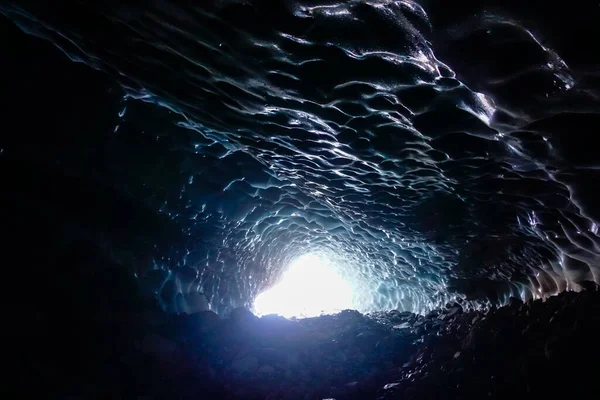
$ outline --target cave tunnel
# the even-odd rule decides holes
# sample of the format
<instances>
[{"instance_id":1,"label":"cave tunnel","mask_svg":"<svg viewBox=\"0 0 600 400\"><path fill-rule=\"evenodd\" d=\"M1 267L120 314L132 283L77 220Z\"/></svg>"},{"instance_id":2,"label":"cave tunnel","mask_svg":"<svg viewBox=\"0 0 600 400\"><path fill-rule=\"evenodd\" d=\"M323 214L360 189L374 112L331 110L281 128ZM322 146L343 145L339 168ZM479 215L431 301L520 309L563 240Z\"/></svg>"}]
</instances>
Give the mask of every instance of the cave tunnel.
<instances>
[{"instance_id":1,"label":"cave tunnel","mask_svg":"<svg viewBox=\"0 0 600 400\"><path fill-rule=\"evenodd\" d=\"M407 0L300 0L118 1L65 0L58 6L31 0L1 0L3 132L0 136L4 278L5 337L12 373L5 388L12 395L41 394L46 398L366 399L480 398L593 396L597 375L600 281L600 157L594 139L600 126L600 53L597 49L599 6L578 0L568 6L534 2Z\"/></svg>"}]
</instances>

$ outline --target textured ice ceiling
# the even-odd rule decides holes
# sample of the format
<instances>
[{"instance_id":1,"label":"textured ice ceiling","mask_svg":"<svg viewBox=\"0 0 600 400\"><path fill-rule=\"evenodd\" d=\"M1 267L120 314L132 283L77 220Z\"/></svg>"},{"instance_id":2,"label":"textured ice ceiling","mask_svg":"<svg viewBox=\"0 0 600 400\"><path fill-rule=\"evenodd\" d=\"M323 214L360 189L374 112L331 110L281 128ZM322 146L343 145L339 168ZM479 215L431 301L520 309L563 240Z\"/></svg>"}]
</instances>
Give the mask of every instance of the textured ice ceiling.
<instances>
[{"instance_id":1,"label":"textured ice ceiling","mask_svg":"<svg viewBox=\"0 0 600 400\"><path fill-rule=\"evenodd\" d=\"M482 300L513 295L528 297L549 294L599 280L598 196L599 158L591 139L599 130L598 52L578 53L573 49L592 45L594 8L578 10L581 30L557 33L560 13L548 6L531 15L509 2L500 8L487 1L462 11L458 4L432 1L316 1L104 2L68 0L57 6L26 1L1 3L0 11L26 32L51 41L70 58L112 75L124 91L119 121L110 134L129 143L127 155L114 160L129 178L114 186L151 210L174 221L186 238L173 255L157 252L133 268L143 286L158 294L166 308L181 312L199 301L197 293L205 294L214 310L224 312L235 306L250 305L256 295L272 284L291 261L307 253L326 255L355 287L360 311L396 308L424 312L458 296Z\"/></svg>"}]
</instances>

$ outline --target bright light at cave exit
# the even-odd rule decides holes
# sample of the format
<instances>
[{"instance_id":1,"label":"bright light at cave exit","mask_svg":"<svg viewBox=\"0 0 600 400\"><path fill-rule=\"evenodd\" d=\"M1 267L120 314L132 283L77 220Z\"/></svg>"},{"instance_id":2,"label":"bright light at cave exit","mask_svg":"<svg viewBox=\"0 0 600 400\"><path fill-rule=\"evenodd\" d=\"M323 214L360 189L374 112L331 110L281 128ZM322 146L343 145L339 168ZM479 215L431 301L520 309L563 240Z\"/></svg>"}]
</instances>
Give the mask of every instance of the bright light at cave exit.
<instances>
[{"instance_id":1,"label":"bright light at cave exit","mask_svg":"<svg viewBox=\"0 0 600 400\"><path fill-rule=\"evenodd\" d=\"M273 287L257 296L254 303L254 310L257 315L278 314L288 318L293 317L312 317L324 314L330 314L346 309L353 309L353 293L349 284L332 269L330 261L321 256L309 254L296 259L283 274L281 280Z\"/></svg>"}]
</instances>

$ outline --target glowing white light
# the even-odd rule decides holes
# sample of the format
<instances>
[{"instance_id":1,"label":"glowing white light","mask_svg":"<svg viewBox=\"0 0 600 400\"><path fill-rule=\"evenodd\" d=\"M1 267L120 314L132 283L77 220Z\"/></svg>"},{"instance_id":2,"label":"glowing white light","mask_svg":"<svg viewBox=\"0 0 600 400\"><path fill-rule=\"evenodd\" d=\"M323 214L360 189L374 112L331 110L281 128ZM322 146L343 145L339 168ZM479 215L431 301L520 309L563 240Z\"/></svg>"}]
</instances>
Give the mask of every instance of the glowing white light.
<instances>
[{"instance_id":1,"label":"glowing white light","mask_svg":"<svg viewBox=\"0 0 600 400\"><path fill-rule=\"evenodd\" d=\"M296 259L284 273L280 281L273 287L257 296L254 303L254 310L257 315L277 314L287 317L311 317L336 312L341 310L353 308L353 293L349 284L332 269L329 261L320 256L309 254Z\"/></svg>"}]
</instances>

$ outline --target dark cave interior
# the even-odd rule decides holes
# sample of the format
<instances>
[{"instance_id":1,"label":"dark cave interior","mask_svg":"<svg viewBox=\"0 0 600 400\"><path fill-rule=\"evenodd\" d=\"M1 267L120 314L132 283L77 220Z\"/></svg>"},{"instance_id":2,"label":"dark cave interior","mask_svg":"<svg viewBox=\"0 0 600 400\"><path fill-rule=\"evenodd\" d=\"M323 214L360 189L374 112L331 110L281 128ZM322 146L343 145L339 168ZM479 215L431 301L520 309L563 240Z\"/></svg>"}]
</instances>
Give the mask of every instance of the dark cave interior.
<instances>
[{"instance_id":1,"label":"dark cave interior","mask_svg":"<svg viewBox=\"0 0 600 400\"><path fill-rule=\"evenodd\" d=\"M385 58L371 62L352 43L373 40L350 20L328 20L338 15L357 15L373 29L379 47L401 54L410 44L381 38L397 33L377 11L396 2L350 2L301 1L267 9L264 1L211 2L195 14L170 2L113 6L72 1L62 14L25 0L22 6L40 19L14 13L20 2L0 2L3 58L0 156L2 243L5 265L3 303L8 316L4 332L10 369L5 393L56 398L361 399L431 399L592 396L597 390L600 318L598 208L598 156L590 138L600 125L598 52L589 51L595 28L587 26L599 10L582 5L573 21L557 35L561 12L550 7L536 17L539 8L463 2L473 15L504 7L511 11L470 19L457 9L447 13L436 1L422 1L428 17L404 10L414 41L420 31L448 67L428 87L426 74L408 68L392 69ZM354 290L350 310L306 318L267 315L254 307L257 295L272 287L296 259L310 253L323 254ZM190 17L202 22L203 30L192 45L167 29L174 19L187 28ZM134 22L142 15L150 21L139 37L121 41L126 25L107 25L107 21ZM277 66L281 71L268 76L269 87L239 87L240 79ZM214 30L226 23L236 28L215 39L232 53L221 59L196 43L213 49ZM299 302L320 301L313 286L298 286ZM311 57L324 59L336 68L299 69ZM177 59L191 56L212 60L197 71ZM416 74L413 81L395 81L394 91L381 83L397 74ZM276 40L266 26L280 32L303 33L288 42ZM233 33L246 32L259 44L246 48ZM494 117L487 120L485 95L494 100ZM220 77L214 85L204 82L206 70ZM328 149L331 126L336 129L335 150ZM319 37L338 39L336 46L318 44ZM387 119L406 125L399 136ZM140 38L165 42L147 49ZM160 53L176 42L182 53ZM91 26L105 33L89 40ZM313 277L326 285L324 272ZM540 62L557 65L535 70ZM319 128L325 140L312 139ZM370 84L348 85L359 78ZM248 23L248 12L258 20Z\"/></svg>"}]
</instances>

